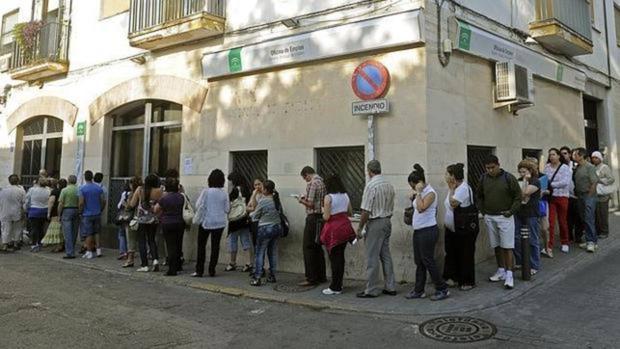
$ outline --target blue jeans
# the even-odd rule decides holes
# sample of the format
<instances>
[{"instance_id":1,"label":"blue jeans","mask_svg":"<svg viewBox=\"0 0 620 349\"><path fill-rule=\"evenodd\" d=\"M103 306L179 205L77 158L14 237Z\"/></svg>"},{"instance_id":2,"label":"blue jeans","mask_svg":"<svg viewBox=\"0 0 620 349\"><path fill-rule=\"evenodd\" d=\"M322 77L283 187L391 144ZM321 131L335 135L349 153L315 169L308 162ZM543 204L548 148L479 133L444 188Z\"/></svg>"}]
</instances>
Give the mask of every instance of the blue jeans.
<instances>
[{"instance_id":1,"label":"blue jeans","mask_svg":"<svg viewBox=\"0 0 620 349\"><path fill-rule=\"evenodd\" d=\"M127 245L127 237L126 230L127 226L126 224L122 224L118 229L117 234L119 246L120 253L122 254L126 254L128 250Z\"/></svg>"},{"instance_id":2,"label":"blue jeans","mask_svg":"<svg viewBox=\"0 0 620 349\"><path fill-rule=\"evenodd\" d=\"M585 224L586 242L597 243L598 238L595 225L595 216L597 201L597 197L595 196L592 197L584 196L582 197L578 197L578 203L579 215L582 219Z\"/></svg>"},{"instance_id":3,"label":"blue jeans","mask_svg":"<svg viewBox=\"0 0 620 349\"><path fill-rule=\"evenodd\" d=\"M274 224L270 225L258 226L256 249L255 254L255 268L254 277L257 278L261 277L263 270L265 252L267 252L269 260L271 274L275 275L277 260L277 240L280 236L281 232L281 228L280 224Z\"/></svg>"},{"instance_id":4,"label":"blue jeans","mask_svg":"<svg viewBox=\"0 0 620 349\"><path fill-rule=\"evenodd\" d=\"M66 208L62 210L62 215L61 219L62 229L64 237L65 248L65 252L67 256L74 256L75 251L74 250L78 233L79 221L78 209L74 208Z\"/></svg>"},{"instance_id":5,"label":"blue jeans","mask_svg":"<svg viewBox=\"0 0 620 349\"><path fill-rule=\"evenodd\" d=\"M516 264L520 265L522 264L521 245L521 236L520 231L522 226L526 226L529 230L530 260L530 267L533 269L540 270L541 266L540 259L540 228L538 223L539 217L515 217L515 245L514 252Z\"/></svg>"}]
</instances>

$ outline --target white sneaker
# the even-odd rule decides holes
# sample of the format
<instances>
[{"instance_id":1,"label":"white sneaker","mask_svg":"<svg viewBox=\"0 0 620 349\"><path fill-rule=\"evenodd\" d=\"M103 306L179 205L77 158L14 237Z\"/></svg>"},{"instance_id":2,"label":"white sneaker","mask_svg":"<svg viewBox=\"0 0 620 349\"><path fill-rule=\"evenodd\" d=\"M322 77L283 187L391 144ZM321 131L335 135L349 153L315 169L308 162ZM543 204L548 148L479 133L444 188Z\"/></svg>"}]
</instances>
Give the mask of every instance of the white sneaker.
<instances>
[{"instance_id":1,"label":"white sneaker","mask_svg":"<svg viewBox=\"0 0 620 349\"><path fill-rule=\"evenodd\" d=\"M531 269L530 272L531 275L533 276L537 274L538 272L539 271L535 269Z\"/></svg>"},{"instance_id":2,"label":"white sneaker","mask_svg":"<svg viewBox=\"0 0 620 349\"><path fill-rule=\"evenodd\" d=\"M594 253L596 249L595 244L591 242L588 242L586 247L586 251L592 253Z\"/></svg>"},{"instance_id":3,"label":"white sneaker","mask_svg":"<svg viewBox=\"0 0 620 349\"><path fill-rule=\"evenodd\" d=\"M587 249L587 243L583 242L585 243L581 243L580 242L579 247L583 249Z\"/></svg>"},{"instance_id":4,"label":"white sneaker","mask_svg":"<svg viewBox=\"0 0 620 349\"><path fill-rule=\"evenodd\" d=\"M81 257L82 258L88 258L89 252L89 251L85 252Z\"/></svg>"},{"instance_id":5,"label":"white sneaker","mask_svg":"<svg viewBox=\"0 0 620 349\"><path fill-rule=\"evenodd\" d=\"M86 253L86 257L84 258L88 259L92 259L95 258L95 254L91 251L89 251Z\"/></svg>"},{"instance_id":6,"label":"white sneaker","mask_svg":"<svg viewBox=\"0 0 620 349\"><path fill-rule=\"evenodd\" d=\"M141 267L136 270L138 272L148 272L149 270L148 266L143 266L145 267Z\"/></svg>"},{"instance_id":7,"label":"white sneaker","mask_svg":"<svg viewBox=\"0 0 620 349\"><path fill-rule=\"evenodd\" d=\"M495 274L488 278L492 282L498 282L506 279L506 274L505 272L501 272L498 270Z\"/></svg>"},{"instance_id":8,"label":"white sneaker","mask_svg":"<svg viewBox=\"0 0 620 349\"><path fill-rule=\"evenodd\" d=\"M514 280L511 276L511 278L505 278L504 287L507 289L513 289L514 285Z\"/></svg>"},{"instance_id":9,"label":"white sneaker","mask_svg":"<svg viewBox=\"0 0 620 349\"><path fill-rule=\"evenodd\" d=\"M329 288L325 288L327 289L323 289L322 292L325 295L338 295L342 293L341 291L334 291Z\"/></svg>"},{"instance_id":10,"label":"white sneaker","mask_svg":"<svg viewBox=\"0 0 620 349\"><path fill-rule=\"evenodd\" d=\"M98 257L102 257L103 255L102 250L101 248L97 248L96 251L96 256Z\"/></svg>"},{"instance_id":11,"label":"white sneaker","mask_svg":"<svg viewBox=\"0 0 620 349\"><path fill-rule=\"evenodd\" d=\"M570 247L569 249L569 245L562 245L561 248L561 252L565 253L569 253Z\"/></svg>"}]
</instances>

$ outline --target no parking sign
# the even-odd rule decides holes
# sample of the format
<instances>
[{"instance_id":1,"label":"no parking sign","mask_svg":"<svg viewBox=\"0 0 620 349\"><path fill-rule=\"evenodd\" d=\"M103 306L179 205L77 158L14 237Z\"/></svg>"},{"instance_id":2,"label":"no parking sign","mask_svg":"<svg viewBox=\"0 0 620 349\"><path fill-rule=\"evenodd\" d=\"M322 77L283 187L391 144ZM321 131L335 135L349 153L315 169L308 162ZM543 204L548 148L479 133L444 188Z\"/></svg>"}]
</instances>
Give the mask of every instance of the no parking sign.
<instances>
[{"instance_id":1,"label":"no parking sign","mask_svg":"<svg viewBox=\"0 0 620 349\"><path fill-rule=\"evenodd\" d=\"M385 66L379 62L374 60L368 60L358 66L353 73L351 82L354 93L362 100L371 100L383 97L387 92L389 88L390 80L389 72Z\"/></svg>"}]
</instances>

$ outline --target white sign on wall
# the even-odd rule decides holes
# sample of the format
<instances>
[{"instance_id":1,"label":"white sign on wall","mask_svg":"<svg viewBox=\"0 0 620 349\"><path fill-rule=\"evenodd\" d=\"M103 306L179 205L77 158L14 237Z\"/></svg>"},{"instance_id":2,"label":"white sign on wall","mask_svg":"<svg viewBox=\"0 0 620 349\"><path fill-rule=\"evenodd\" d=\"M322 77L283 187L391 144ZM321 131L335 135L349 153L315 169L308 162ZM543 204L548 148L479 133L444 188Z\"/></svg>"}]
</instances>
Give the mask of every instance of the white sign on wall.
<instances>
[{"instance_id":1,"label":"white sign on wall","mask_svg":"<svg viewBox=\"0 0 620 349\"><path fill-rule=\"evenodd\" d=\"M352 103L352 115L361 115L378 114L389 113L389 102L385 99L378 99L376 100L358 101Z\"/></svg>"}]
</instances>

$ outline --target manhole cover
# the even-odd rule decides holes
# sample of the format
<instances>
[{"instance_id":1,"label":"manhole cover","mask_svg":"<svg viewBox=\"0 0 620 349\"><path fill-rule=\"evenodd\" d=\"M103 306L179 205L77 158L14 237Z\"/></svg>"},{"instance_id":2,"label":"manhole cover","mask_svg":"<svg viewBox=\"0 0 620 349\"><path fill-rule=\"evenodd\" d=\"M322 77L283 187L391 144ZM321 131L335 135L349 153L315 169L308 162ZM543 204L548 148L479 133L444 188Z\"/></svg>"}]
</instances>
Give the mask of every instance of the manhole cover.
<instances>
[{"instance_id":1,"label":"manhole cover","mask_svg":"<svg viewBox=\"0 0 620 349\"><path fill-rule=\"evenodd\" d=\"M423 335L432 339L445 342L458 343L464 343L480 341L488 339L492 337L496 334L496 327L485 321L476 318L457 316L450 317L443 317L427 321L420 325L420 330Z\"/></svg>"},{"instance_id":2,"label":"manhole cover","mask_svg":"<svg viewBox=\"0 0 620 349\"><path fill-rule=\"evenodd\" d=\"M276 291L286 293L296 293L305 292L315 288L316 286L317 285L307 286L298 286L297 284L291 283L281 283L279 282L272 288Z\"/></svg>"}]
</instances>

